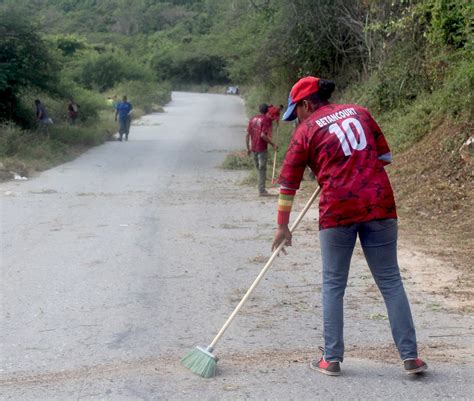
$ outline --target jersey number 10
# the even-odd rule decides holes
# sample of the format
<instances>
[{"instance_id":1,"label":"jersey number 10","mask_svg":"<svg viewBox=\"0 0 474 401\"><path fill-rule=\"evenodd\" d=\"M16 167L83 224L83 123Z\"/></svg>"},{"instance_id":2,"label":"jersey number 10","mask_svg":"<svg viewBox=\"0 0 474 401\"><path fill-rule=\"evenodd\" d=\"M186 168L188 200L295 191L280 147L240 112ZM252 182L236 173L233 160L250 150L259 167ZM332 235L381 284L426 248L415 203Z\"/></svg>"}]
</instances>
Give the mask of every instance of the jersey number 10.
<instances>
[{"instance_id":1,"label":"jersey number 10","mask_svg":"<svg viewBox=\"0 0 474 401\"><path fill-rule=\"evenodd\" d=\"M340 142L343 151L345 156L349 156L352 154L351 149L356 150L362 150L366 148L367 142L366 138L365 133L361 124L357 119L353 118L349 118L341 122L341 124L335 123L329 126L329 132L336 135ZM359 138L358 142L354 133L354 127L357 132Z\"/></svg>"}]
</instances>

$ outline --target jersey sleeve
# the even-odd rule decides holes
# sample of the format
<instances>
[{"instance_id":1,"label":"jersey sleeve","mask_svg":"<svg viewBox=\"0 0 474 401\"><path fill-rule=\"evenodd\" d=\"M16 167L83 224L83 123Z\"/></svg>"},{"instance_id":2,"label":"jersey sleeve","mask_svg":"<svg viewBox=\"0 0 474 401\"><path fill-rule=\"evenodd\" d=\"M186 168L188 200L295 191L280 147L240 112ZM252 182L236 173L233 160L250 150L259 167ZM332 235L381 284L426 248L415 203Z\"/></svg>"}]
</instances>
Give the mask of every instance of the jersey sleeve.
<instances>
[{"instance_id":1,"label":"jersey sleeve","mask_svg":"<svg viewBox=\"0 0 474 401\"><path fill-rule=\"evenodd\" d=\"M281 184L278 204L277 219L277 223L280 225L288 224L295 194L299 188L305 169L307 165L309 156L308 145L305 126L300 126L294 134L289 145L278 181Z\"/></svg>"},{"instance_id":2,"label":"jersey sleeve","mask_svg":"<svg viewBox=\"0 0 474 401\"><path fill-rule=\"evenodd\" d=\"M383 133L379 126L372 116L367 112L369 117L368 123L373 134L377 150L378 158L384 165L390 164L392 161L392 155L390 149Z\"/></svg>"},{"instance_id":3,"label":"jersey sleeve","mask_svg":"<svg viewBox=\"0 0 474 401\"><path fill-rule=\"evenodd\" d=\"M283 188L295 190L299 189L304 172L308 162L309 153L309 149L306 137L306 126L300 126L294 134L290 142L278 181L278 182Z\"/></svg>"}]
</instances>

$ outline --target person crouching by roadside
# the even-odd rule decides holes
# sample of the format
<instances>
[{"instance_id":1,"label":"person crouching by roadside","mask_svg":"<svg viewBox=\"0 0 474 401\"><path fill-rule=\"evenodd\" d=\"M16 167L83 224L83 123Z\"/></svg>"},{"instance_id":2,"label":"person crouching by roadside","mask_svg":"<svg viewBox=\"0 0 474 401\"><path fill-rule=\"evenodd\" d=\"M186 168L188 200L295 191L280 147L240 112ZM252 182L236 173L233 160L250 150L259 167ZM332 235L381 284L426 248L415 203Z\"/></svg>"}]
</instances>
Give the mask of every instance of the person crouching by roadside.
<instances>
[{"instance_id":1,"label":"person crouching by roadside","mask_svg":"<svg viewBox=\"0 0 474 401\"><path fill-rule=\"evenodd\" d=\"M248 124L246 138L246 144L248 155L253 154L254 161L258 175L258 186L259 196L268 196L269 194L266 190L265 186L266 178L266 171L268 155L267 154L267 148L269 143L276 151L276 145L271 141L272 133L272 120L267 116L268 108L267 104L261 104L259 107L259 114L251 118Z\"/></svg>"},{"instance_id":2,"label":"person crouching by roadside","mask_svg":"<svg viewBox=\"0 0 474 401\"><path fill-rule=\"evenodd\" d=\"M74 125L75 125L78 119L80 106L76 103L74 99L71 99L68 105L68 118L69 124Z\"/></svg>"},{"instance_id":3,"label":"person crouching by roadside","mask_svg":"<svg viewBox=\"0 0 474 401\"><path fill-rule=\"evenodd\" d=\"M300 80L292 87L283 121L299 120L299 124L292 137L278 181L281 185L277 219L278 225L273 244L273 250L283 241L290 247L292 238L288 225L292 203L307 165L313 171L321 188L319 207L319 232L322 261L322 292L324 348L322 358L311 361L310 368L325 374L335 376L340 374L340 364L344 358L343 319L343 300L348 278L351 257L358 236L371 272L384 299L387 310L393 338L407 374L419 373L427 369L427 364L418 358L416 334L409 303L403 285L397 260L397 214L392 188L384 168L392 159L389 147L381 130L366 108L353 104L330 104L329 99L336 86L333 82L309 76Z\"/></svg>"},{"instance_id":4,"label":"person crouching by roadside","mask_svg":"<svg viewBox=\"0 0 474 401\"><path fill-rule=\"evenodd\" d=\"M122 101L117 104L115 116L115 122L118 116L119 128L119 139L121 142L124 134L127 142L129 134L131 122L131 112L133 108L132 104L127 101L127 96L123 96Z\"/></svg>"},{"instance_id":5,"label":"person crouching by roadside","mask_svg":"<svg viewBox=\"0 0 474 401\"><path fill-rule=\"evenodd\" d=\"M49 125L53 124L52 123L52 121L48 116L48 114L45 107L38 98L33 102L35 103L36 113L36 119L38 126L36 131L44 135L49 138Z\"/></svg>"}]
</instances>

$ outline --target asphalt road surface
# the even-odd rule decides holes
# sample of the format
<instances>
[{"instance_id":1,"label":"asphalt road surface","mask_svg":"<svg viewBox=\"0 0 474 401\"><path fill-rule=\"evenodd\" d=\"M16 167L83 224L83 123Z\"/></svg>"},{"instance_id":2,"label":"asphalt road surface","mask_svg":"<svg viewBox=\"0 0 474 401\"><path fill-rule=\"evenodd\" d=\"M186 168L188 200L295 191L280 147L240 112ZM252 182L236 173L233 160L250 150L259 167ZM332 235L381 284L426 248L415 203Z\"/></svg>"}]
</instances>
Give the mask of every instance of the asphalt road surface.
<instances>
[{"instance_id":1,"label":"asphalt road surface","mask_svg":"<svg viewBox=\"0 0 474 401\"><path fill-rule=\"evenodd\" d=\"M280 257L217 346L218 376L213 379L199 378L180 365L179 360L196 345L207 346L257 274L269 255L275 224L276 198L258 198L256 187L241 184L248 172L224 171L219 167L228 151L244 148L246 120L242 99L234 96L182 93L173 93L173 100L161 114L146 115L132 126L129 142L110 142L92 149L70 163L53 168L28 181L0 183L1 219L1 347L0 396L2 400L187 400L473 399L472 317L444 309L435 295L422 292L415 287L416 261L431 262L411 249L401 254L409 296L412 302L421 350L431 369L423 377L407 378L394 352L384 307L359 250L354 256L346 302L346 333L347 353L341 378L326 377L307 368L310 359L318 356L317 346L321 344L320 263L315 206L296 235L289 256Z\"/></svg>"}]
</instances>

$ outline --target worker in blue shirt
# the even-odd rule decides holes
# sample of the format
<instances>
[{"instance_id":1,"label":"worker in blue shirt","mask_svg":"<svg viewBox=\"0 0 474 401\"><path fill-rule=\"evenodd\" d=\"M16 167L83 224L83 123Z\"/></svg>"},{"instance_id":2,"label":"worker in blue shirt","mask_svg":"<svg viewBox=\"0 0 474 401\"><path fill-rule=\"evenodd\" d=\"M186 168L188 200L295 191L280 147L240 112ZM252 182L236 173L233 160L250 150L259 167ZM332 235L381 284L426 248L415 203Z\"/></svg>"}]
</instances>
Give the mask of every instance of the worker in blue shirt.
<instances>
[{"instance_id":1,"label":"worker in blue shirt","mask_svg":"<svg viewBox=\"0 0 474 401\"><path fill-rule=\"evenodd\" d=\"M131 112L133 108L132 104L127 101L127 96L124 96L121 102L116 106L115 121L117 121L118 116L119 128L119 136L120 134L119 140L122 141L123 134L125 136L125 140L128 141L129 132L131 123Z\"/></svg>"}]
</instances>

